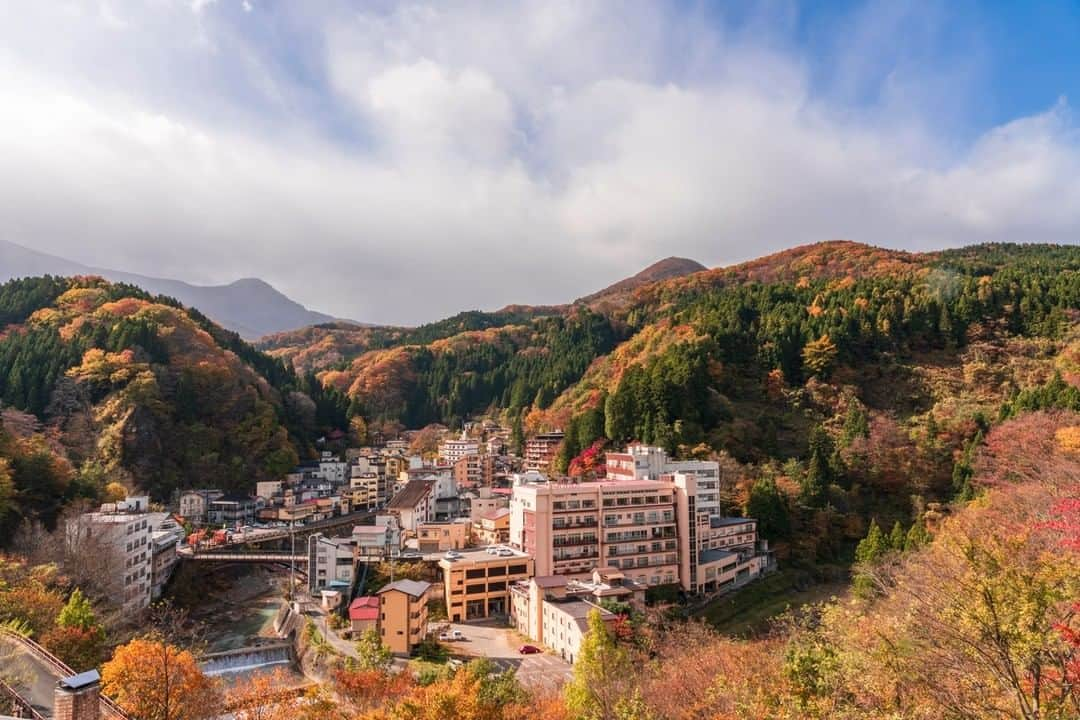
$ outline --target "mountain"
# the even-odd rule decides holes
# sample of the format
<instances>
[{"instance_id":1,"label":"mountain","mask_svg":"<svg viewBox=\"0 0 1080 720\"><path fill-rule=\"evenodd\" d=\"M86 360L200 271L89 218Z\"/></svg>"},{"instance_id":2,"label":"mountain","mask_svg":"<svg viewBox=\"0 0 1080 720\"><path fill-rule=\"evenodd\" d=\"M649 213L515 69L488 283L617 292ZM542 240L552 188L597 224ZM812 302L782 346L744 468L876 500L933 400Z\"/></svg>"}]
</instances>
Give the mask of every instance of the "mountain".
<instances>
[{"instance_id":1,"label":"mountain","mask_svg":"<svg viewBox=\"0 0 1080 720\"><path fill-rule=\"evenodd\" d=\"M295 465L300 455L311 456L314 439L345 426L346 400L294 373L203 316L198 310L180 307L173 298L151 295L139 288L94 277L49 277L12 280L0 286L0 406L27 414L43 425L42 437L61 458L68 471L39 473L30 465L22 475L30 486L15 488L16 512L4 513L0 501L0 537L17 519L39 519L50 524L63 501L81 497L99 498L110 481L166 501L176 489L198 485L232 491L250 491L259 479L278 479Z\"/></svg>"},{"instance_id":2,"label":"mountain","mask_svg":"<svg viewBox=\"0 0 1080 720\"><path fill-rule=\"evenodd\" d=\"M627 303L636 289L657 282L682 277L708 269L694 260L676 257L668 257L649 266L635 275L617 282L597 292L581 298L575 302L595 307L601 303L618 305Z\"/></svg>"},{"instance_id":3,"label":"mountain","mask_svg":"<svg viewBox=\"0 0 1080 720\"><path fill-rule=\"evenodd\" d=\"M266 335L311 325L334 321L331 316L309 310L278 291L262 280L249 278L218 286L200 286L180 281L88 266L0 240L0 283L14 278L42 276L47 274L61 276L99 276L109 280L135 285L150 293L173 297L188 307L196 307L227 329L233 330L246 339L253 340Z\"/></svg>"}]
</instances>

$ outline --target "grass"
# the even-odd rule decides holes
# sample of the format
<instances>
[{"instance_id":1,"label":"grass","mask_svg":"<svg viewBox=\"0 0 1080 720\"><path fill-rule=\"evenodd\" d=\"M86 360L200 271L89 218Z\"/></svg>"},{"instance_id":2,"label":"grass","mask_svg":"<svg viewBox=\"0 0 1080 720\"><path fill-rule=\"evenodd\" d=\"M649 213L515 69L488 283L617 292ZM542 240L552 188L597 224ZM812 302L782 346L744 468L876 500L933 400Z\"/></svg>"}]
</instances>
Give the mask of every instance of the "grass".
<instances>
[{"instance_id":1,"label":"grass","mask_svg":"<svg viewBox=\"0 0 1080 720\"><path fill-rule=\"evenodd\" d=\"M785 568L730 594L722 596L697 613L723 634L735 636L753 636L768 632L770 621L788 610L823 601L846 592L849 584L845 581L835 581L807 584L807 573L789 568Z\"/></svg>"}]
</instances>

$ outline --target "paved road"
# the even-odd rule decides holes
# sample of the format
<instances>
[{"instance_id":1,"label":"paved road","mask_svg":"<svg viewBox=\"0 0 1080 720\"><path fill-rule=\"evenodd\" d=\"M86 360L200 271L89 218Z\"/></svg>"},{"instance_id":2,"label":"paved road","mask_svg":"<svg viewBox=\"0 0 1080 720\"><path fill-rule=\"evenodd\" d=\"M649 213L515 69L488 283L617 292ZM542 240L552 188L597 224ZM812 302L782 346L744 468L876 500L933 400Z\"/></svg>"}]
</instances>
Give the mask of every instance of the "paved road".
<instances>
[{"instance_id":1,"label":"paved road","mask_svg":"<svg viewBox=\"0 0 1080 720\"><path fill-rule=\"evenodd\" d=\"M0 636L0 669L3 679L17 691L24 699L29 700L38 712L47 717L51 717L53 713L53 704L54 690L58 678L53 669L21 646L7 638Z\"/></svg>"},{"instance_id":2,"label":"paved road","mask_svg":"<svg viewBox=\"0 0 1080 720\"><path fill-rule=\"evenodd\" d=\"M464 624L451 624L451 629L461 631L465 637L464 641L445 643L455 655L486 657L502 670L514 669L523 684L534 687L546 685L558 687L571 677L571 666L559 657L548 653L525 655L518 654L518 648L526 642L514 631L504 627Z\"/></svg>"}]
</instances>

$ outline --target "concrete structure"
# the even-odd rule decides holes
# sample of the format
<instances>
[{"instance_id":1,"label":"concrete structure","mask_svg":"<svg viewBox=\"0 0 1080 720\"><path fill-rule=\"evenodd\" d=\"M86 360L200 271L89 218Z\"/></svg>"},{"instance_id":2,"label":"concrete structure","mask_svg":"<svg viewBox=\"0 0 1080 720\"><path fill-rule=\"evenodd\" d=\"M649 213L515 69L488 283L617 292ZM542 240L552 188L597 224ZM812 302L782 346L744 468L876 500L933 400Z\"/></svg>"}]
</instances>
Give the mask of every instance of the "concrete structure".
<instances>
[{"instance_id":1,"label":"concrete structure","mask_svg":"<svg viewBox=\"0 0 1080 720\"><path fill-rule=\"evenodd\" d=\"M475 493L468 493L466 496L469 502L469 516L474 522L478 521L481 517L501 508L506 508L509 504L509 500L506 496L494 493L491 487L483 486L476 489Z\"/></svg>"},{"instance_id":2,"label":"concrete structure","mask_svg":"<svg viewBox=\"0 0 1080 720\"><path fill-rule=\"evenodd\" d=\"M479 454L480 444L476 441L470 440L464 431L458 439L448 439L442 442L438 449L439 459L452 466L458 461L467 456Z\"/></svg>"},{"instance_id":3,"label":"concrete structure","mask_svg":"<svg viewBox=\"0 0 1080 720\"><path fill-rule=\"evenodd\" d=\"M500 508L481 516L473 522L472 529L473 539L476 545L482 546L502 544L509 542L510 530L510 508Z\"/></svg>"},{"instance_id":4,"label":"concrete structure","mask_svg":"<svg viewBox=\"0 0 1080 720\"><path fill-rule=\"evenodd\" d=\"M351 630L356 637L370 629L378 629L380 601L376 596L357 597L349 606L348 611Z\"/></svg>"},{"instance_id":5,"label":"concrete structure","mask_svg":"<svg viewBox=\"0 0 1080 720\"><path fill-rule=\"evenodd\" d=\"M526 440L524 450L524 469L543 472L548 470L564 438L564 432L552 432L540 434Z\"/></svg>"},{"instance_id":6,"label":"concrete structure","mask_svg":"<svg viewBox=\"0 0 1080 720\"><path fill-rule=\"evenodd\" d=\"M347 591L351 588L355 577L355 562L356 546L351 538L328 538L319 532L308 537L308 580L309 592L313 595L324 589Z\"/></svg>"},{"instance_id":7,"label":"concrete structure","mask_svg":"<svg viewBox=\"0 0 1080 720\"><path fill-rule=\"evenodd\" d=\"M674 490L671 484L658 481L603 481L576 484L562 483L528 483L515 486L511 503L510 544L534 556L538 575L564 575L585 577L597 566L617 567L637 582L649 585L674 584L679 578L679 535L676 523Z\"/></svg>"},{"instance_id":8,"label":"concrete structure","mask_svg":"<svg viewBox=\"0 0 1080 720\"><path fill-rule=\"evenodd\" d=\"M224 496L223 492L219 490L205 489L183 491L178 500L179 514L194 525L207 523L207 510L210 502Z\"/></svg>"},{"instance_id":9,"label":"concrete structure","mask_svg":"<svg viewBox=\"0 0 1080 720\"><path fill-rule=\"evenodd\" d=\"M439 561L443 576L444 593L448 617L453 622L469 621L510 614L510 585L517 581L526 580L534 575L535 566L532 558L526 553L503 548L503 554L498 554L496 548L466 551L455 559L444 558Z\"/></svg>"},{"instance_id":10,"label":"concrete structure","mask_svg":"<svg viewBox=\"0 0 1080 720\"><path fill-rule=\"evenodd\" d=\"M120 502L101 505L100 511L84 514L69 522L67 527L68 541L73 550L86 556L88 561L100 565L101 572L111 576L120 603L128 612L135 612L149 606L152 599L153 571L153 533L158 524L167 516L163 513L150 513L148 496L128 497Z\"/></svg>"},{"instance_id":11,"label":"concrete structure","mask_svg":"<svg viewBox=\"0 0 1080 720\"><path fill-rule=\"evenodd\" d=\"M185 538L186 534L183 527L172 517L167 516L154 528L151 534L151 599L156 600L162 596L166 585L179 561L177 550Z\"/></svg>"},{"instance_id":12,"label":"concrete structure","mask_svg":"<svg viewBox=\"0 0 1080 720\"><path fill-rule=\"evenodd\" d=\"M487 455L470 454L461 458L454 463L454 475L456 483L459 487L473 487L490 486L494 480L495 460L493 456Z\"/></svg>"},{"instance_id":13,"label":"concrete structure","mask_svg":"<svg viewBox=\"0 0 1080 720\"><path fill-rule=\"evenodd\" d=\"M677 473L692 474L697 478L697 495L696 502L697 510L712 515L719 515L719 463L714 461L686 460L679 461L670 459L663 448L638 444L630 444L624 453L606 453L606 479L614 481L625 480L660 480L663 476Z\"/></svg>"},{"instance_id":14,"label":"concrete structure","mask_svg":"<svg viewBox=\"0 0 1080 720\"><path fill-rule=\"evenodd\" d=\"M377 594L379 601L379 630L382 641L396 656L409 656L426 635L428 615L427 598L431 583L408 580L400 580L383 587Z\"/></svg>"},{"instance_id":15,"label":"concrete structure","mask_svg":"<svg viewBox=\"0 0 1080 720\"><path fill-rule=\"evenodd\" d=\"M471 526L470 520L460 519L452 521L434 522L420 524L417 529L418 550L425 553L464 549L469 545Z\"/></svg>"},{"instance_id":16,"label":"concrete structure","mask_svg":"<svg viewBox=\"0 0 1080 720\"><path fill-rule=\"evenodd\" d=\"M398 516L401 529L415 533L419 524L435 520L435 499L434 495L435 479L422 479L409 481L400 492L396 493L387 505L386 509Z\"/></svg>"},{"instance_id":17,"label":"concrete structure","mask_svg":"<svg viewBox=\"0 0 1080 720\"><path fill-rule=\"evenodd\" d=\"M100 677L96 669L59 680L54 691L53 716L54 720L98 720L101 715Z\"/></svg>"},{"instance_id":18,"label":"concrete structure","mask_svg":"<svg viewBox=\"0 0 1080 720\"><path fill-rule=\"evenodd\" d=\"M588 630L588 616L595 609L606 623L613 623L617 616L598 605L594 594L577 590L567 578L559 576L539 576L527 581L516 583L512 589L513 624L517 630L539 644L544 645L568 662L573 663L579 655L581 643Z\"/></svg>"},{"instance_id":19,"label":"concrete structure","mask_svg":"<svg viewBox=\"0 0 1080 720\"><path fill-rule=\"evenodd\" d=\"M209 502L207 509L207 524L214 526L238 527L252 524L256 518L257 504L255 498L239 495L222 496Z\"/></svg>"},{"instance_id":20,"label":"concrete structure","mask_svg":"<svg viewBox=\"0 0 1080 720\"><path fill-rule=\"evenodd\" d=\"M360 525L354 526L352 533L352 540L356 548L357 555L364 557L379 556L383 557L396 555L401 551L403 538L396 516L378 516L374 526Z\"/></svg>"}]
</instances>

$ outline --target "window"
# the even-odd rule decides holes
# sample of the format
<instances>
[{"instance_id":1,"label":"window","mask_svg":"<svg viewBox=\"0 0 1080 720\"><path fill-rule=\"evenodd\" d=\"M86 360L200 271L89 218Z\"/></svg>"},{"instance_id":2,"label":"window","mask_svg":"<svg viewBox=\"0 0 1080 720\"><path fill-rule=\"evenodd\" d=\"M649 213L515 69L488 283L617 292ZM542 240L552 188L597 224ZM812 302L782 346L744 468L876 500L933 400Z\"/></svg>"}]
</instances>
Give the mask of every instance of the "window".
<instances>
[{"instance_id":1,"label":"window","mask_svg":"<svg viewBox=\"0 0 1080 720\"><path fill-rule=\"evenodd\" d=\"M523 564L519 564L510 566L508 572L511 574L525 574L527 571L527 565Z\"/></svg>"},{"instance_id":2,"label":"window","mask_svg":"<svg viewBox=\"0 0 1080 720\"><path fill-rule=\"evenodd\" d=\"M485 572L483 568L476 569L472 569L466 570L466 579L474 579L481 578L485 577Z\"/></svg>"}]
</instances>

